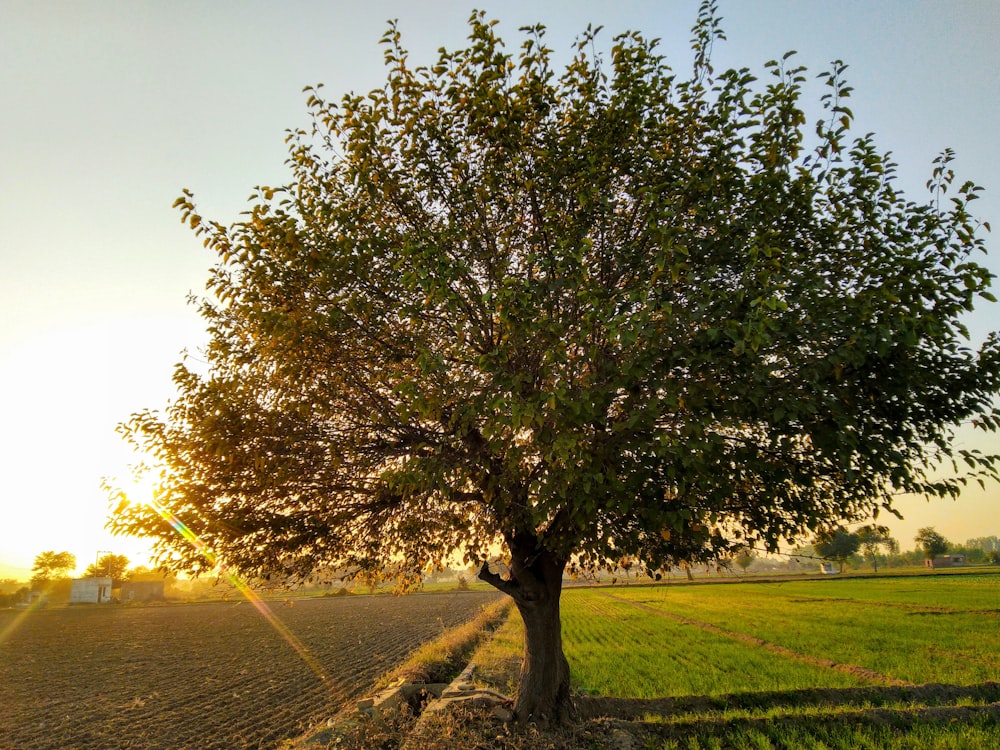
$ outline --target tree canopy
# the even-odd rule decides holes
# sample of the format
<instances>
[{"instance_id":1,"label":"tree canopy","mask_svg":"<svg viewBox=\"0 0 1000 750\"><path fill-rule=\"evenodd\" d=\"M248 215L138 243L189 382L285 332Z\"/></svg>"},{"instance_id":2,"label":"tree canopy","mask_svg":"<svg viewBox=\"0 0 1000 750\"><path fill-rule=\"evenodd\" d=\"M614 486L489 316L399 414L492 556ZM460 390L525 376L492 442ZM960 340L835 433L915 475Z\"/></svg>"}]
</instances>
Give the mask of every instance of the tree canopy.
<instances>
[{"instance_id":1,"label":"tree canopy","mask_svg":"<svg viewBox=\"0 0 1000 750\"><path fill-rule=\"evenodd\" d=\"M924 527L919 529L915 537L915 541L927 559L931 559L944 554L948 551L950 545L946 538L938 532L932 527Z\"/></svg>"},{"instance_id":2,"label":"tree canopy","mask_svg":"<svg viewBox=\"0 0 1000 750\"><path fill-rule=\"evenodd\" d=\"M76 568L76 557L67 551L57 552L51 550L39 553L35 558L32 570L33 574L30 582L36 587L40 587L58 580L67 578L70 571Z\"/></svg>"},{"instance_id":3,"label":"tree canopy","mask_svg":"<svg viewBox=\"0 0 1000 750\"><path fill-rule=\"evenodd\" d=\"M855 534L859 543L859 547L863 554L871 559L875 572L878 572L878 561L877 557L880 547L889 553L897 553L899 549L898 541L892 537L887 527L875 524L870 524L859 529Z\"/></svg>"},{"instance_id":4,"label":"tree canopy","mask_svg":"<svg viewBox=\"0 0 1000 750\"><path fill-rule=\"evenodd\" d=\"M122 504L111 525L118 532L154 535L161 563L202 571L221 561L248 576L308 575L322 565L344 570L393 570L407 581L458 556L483 566L479 576L513 597L526 623L527 653L517 708L521 718L560 715L568 701L568 674L558 635L558 599L563 572L631 563L654 574L677 563L713 560L752 545L768 549L836 523L891 509L896 494L955 496L970 476L996 476L996 459L952 447L952 430L969 419L992 431L1000 422L991 402L1000 388L1000 347L994 335L977 352L969 349L961 316L989 294L990 275L972 256L983 249L982 226L968 211L979 187L955 181L947 151L933 166L928 200L912 202L893 187L894 166L868 136L854 137L842 62L825 74L821 117L812 130L799 102L806 73L790 54L766 64L763 81L746 69L714 72L709 51L721 33L712 3L704 4L693 31L693 71L680 77L642 34L622 33L602 57L594 28L582 34L565 69L555 71L541 25L524 29L519 54L510 53L482 13L471 15L469 44L426 67L413 66L394 25L383 38L388 78L383 88L329 102L318 88L306 89L312 126L288 132L289 184L257 188L243 217L229 226L201 217L189 190L176 202L182 216L218 257L201 310L211 333L204 367L177 366L177 398L165 410L137 413L122 429L163 476L155 504ZM966 474L940 475L935 469L954 458L968 464ZM509 576L482 563L498 554L509 560Z\"/></svg>"},{"instance_id":5,"label":"tree canopy","mask_svg":"<svg viewBox=\"0 0 1000 750\"><path fill-rule=\"evenodd\" d=\"M85 577L108 577L112 578L114 586L119 586L125 581L131 578L128 570L129 560L126 555L105 554L89 565L84 573Z\"/></svg>"},{"instance_id":6,"label":"tree canopy","mask_svg":"<svg viewBox=\"0 0 1000 750\"><path fill-rule=\"evenodd\" d=\"M821 557L834 560L839 564L840 572L843 572L846 561L857 552L861 545L861 540L858 535L852 533L841 527L822 531L817 536L814 546L815 550Z\"/></svg>"}]
</instances>

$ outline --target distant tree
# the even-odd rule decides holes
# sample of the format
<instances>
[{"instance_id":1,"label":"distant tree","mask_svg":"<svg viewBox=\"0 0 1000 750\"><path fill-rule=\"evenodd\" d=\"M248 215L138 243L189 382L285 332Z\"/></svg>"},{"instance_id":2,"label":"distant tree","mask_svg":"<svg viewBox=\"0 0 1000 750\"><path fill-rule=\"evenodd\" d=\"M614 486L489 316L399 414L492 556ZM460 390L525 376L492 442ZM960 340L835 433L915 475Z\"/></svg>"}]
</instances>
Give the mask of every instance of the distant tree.
<instances>
[{"instance_id":1,"label":"distant tree","mask_svg":"<svg viewBox=\"0 0 1000 750\"><path fill-rule=\"evenodd\" d=\"M4 578L0 580L0 608L9 607L26 600L30 590L22 582L12 578Z\"/></svg>"},{"instance_id":2,"label":"distant tree","mask_svg":"<svg viewBox=\"0 0 1000 750\"><path fill-rule=\"evenodd\" d=\"M693 70L682 76L638 33L621 34L602 57L595 29L581 34L563 71L556 71L540 25L525 30L519 54L511 54L481 12L471 16L469 44L425 67L412 63L393 24L384 38L388 80L372 92L331 101L310 88L311 126L288 133L290 179L286 187L259 187L243 218L229 226L203 218L187 190L176 207L218 258L201 311L211 332L205 367L176 369L177 396L164 414L143 411L122 428L164 477L157 505L123 503L111 525L118 533L153 534L162 561L197 572L224 563L248 577L309 575L319 565L398 573L405 584L459 554L479 564L479 578L512 597L525 625L525 649L515 711L519 721L560 721L572 712L569 666L563 653L559 614L564 573L616 568L623 556L635 558L651 575L726 558L749 542L770 550L831 523L865 519L903 493L955 497L969 477L930 475L942 458L968 459L971 474L996 477L994 460L952 445L953 428L973 419L987 431L1000 427L990 403L1000 389L1000 341L992 336L977 353L968 349L962 317L989 293L991 273L969 256L986 247L969 206L980 188L954 181L950 151L935 160L926 203L898 193L893 165L868 136L854 137L842 62L823 76L822 110L812 125L799 105L806 73L788 54L765 65L765 83L745 69L714 72L709 53L722 34L713 2L704 2L693 31ZM509 563L509 575L494 573L486 562L499 552Z\"/></svg>"},{"instance_id":3,"label":"distant tree","mask_svg":"<svg viewBox=\"0 0 1000 750\"><path fill-rule=\"evenodd\" d=\"M959 556L963 558L966 563L974 563L972 564L985 563L988 559L988 553L978 547L972 547L951 543L949 547L948 553L953 556Z\"/></svg>"},{"instance_id":4,"label":"distant tree","mask_svg":"<svg viewBox=\"0 0 1000 750\"><path fill-rule=\"evenodd\" d=\"M833 560L839 563L840 572L843 572L846 561L857 552L860 546L860 539L854 534L842 527L838 527L818 533L814 542L814 547L817 553L823 558Z\"/></svg>"},{"instance_id":5,"label":"distant tree","mask_svg":"<svg viewBox=\"0 0 1000 750\"><path fill-rule=\"evenodd\" d=\"M119 587L124 581L129 580L130 575L128 571L129 559L124 555L106 554L93 563L89 565L85 572L85 577L112 577L112 587Z\"/></svg>"},{"instance_id":6,"label":"distant tree","mask_svg":"<svg viewBox=\"0 0 1000 750\"><path fill-rule=\"evenodd\" d=\"M178 576L175 572L162 568L155 568L155 569L140 565L134 567L128 571L128 581L164 581L168 584L172 584L176 582Z\"/></svg>"},{"instance_id":7,"label":"distant tree","mask_svg":"<svg viewBox=\"0 0 1000 750\"><path fill-rule=\"evenodd\" d=\"M1000 537L994 536L981 537L969 539L966 543L965 547L982 549L985 553L1000 552Z\"/></svg>"},{"instance_id":8,"label":"distant tree","mask_svg":"<svg viewBox=\"0 0 1000 750\"><path fill-rule=\"evenodd\" d=\"M45 551L36 556L32 570L33 574L31 581L33 588L41 589L58 580L68 578L69 572L76 568L76 557L68 552Z\"/></svg>"},{"instance_id":9,"label":"distant tree","mask_svg":"<svg viewBox=\"0 0 1000 750\"><path fill-rule=\"evenodd\" d=\"M751 551L744 550L733 558L733 562L744 572L752 565L756 558L756 555Z\"/></svg>"},{"instance_id":10,"label":"distant tree","mask_svg":"<svg viewBox=\"0 0 1000 750\"><path fill-rule=\"evenodd\" d=\"M887 527L872 524L861 528L855 533L861 550L865 556L872 560L875 573L878 571L878 560L877 555L880 549L892 554L899 551L899 543L891 536Z\"/></svg>"},{"instance_id":11,"label":"distant tree","mask_svg":"<svg viewBox=\"0 0 1000 750\"><path fill-rule=\"evenodd\" d=\"M914 539L923 553L925 559L932 559L947 552L949 548L949 542L931 526L919 529Z\"/></svg>"},{"instance_id":12,"label":"distant tree","mask_svg":"<svg viewBox=\"0 0 1000 750\"><path fill-rule=\"evenodd\" d=\"M27 601L30 591L28 587L20 583L19 588L13 589L6 589L0 592L0 608L10 607L23 602Z\"/></svg>"}]
</instances>

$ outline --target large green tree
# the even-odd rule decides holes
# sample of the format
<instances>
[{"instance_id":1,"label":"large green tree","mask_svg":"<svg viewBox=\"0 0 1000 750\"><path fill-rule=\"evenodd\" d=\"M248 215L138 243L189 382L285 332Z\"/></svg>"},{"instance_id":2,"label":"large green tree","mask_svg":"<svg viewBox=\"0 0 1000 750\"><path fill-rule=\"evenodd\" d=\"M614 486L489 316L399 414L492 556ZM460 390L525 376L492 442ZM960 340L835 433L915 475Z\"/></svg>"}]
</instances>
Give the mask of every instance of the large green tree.
<instances>
[{"instance_id":1,"label":"large green tree","mask_svg":"<svg viewBox=\"0 0 1000 750\"><path fill-rule=\"evenodd\" d=\"M919 529L915 537L915 541L926 559L932 559L944 554L948 551L950 545L947 539L932 527L924 527Z\"/></svg>"},{"instance_id":2,"label":"large green tree","mask_svg":"<svg viewBox=\"0 0 1000 750\"><path fill-rule=\"evenodd\" d=\"M128 570L129 560L127 556L110 553L102 556L93 563L89 565L84 573L85 577L112 577L113 587L119 587L124 582L131 578Z\"/></svg>"},{"instance_id":3,"label":"large green tree","mask_svg":"<svg viewBox=\"0 0 1000 750\"><path fill-rule=\"evenodd\" d=\"M866 557L870 558L873 564L874 572L878 572L878 553L881 549L892 554L898 553L899 549L898 541L892 537L887 527L875 524L869 524L858 529L855 535L859 544L859 548Z\"/></svg>"},{"instance_id":4,"label":"large green tree","mask_svg":"<svg viewBox=\"0 0 1000 750\"><path fill-rule=\"evenodd\" d=\"M408 581L457 554L481 566L479 577L512 597L525 623L525 655L515 710L520 720L560 720L570 713L569 670L561 645L559 602L564 572L638 560L649 571L730 556L749 544L770 548L821 527L888 509L897 493L957 496L966 477L931 474L942 459L959 455L950 440L955 425L973 418L990 431L999 425L990 403L1000 385L997 339L969 352L961 318L988 289L990 274L969 256L984 248L979 226L966 209L978 187L954 183L947 153L933 166L930 200L912 203L893 188L893 166L866 137L852 138L841 63L825 76L822 120L812 129L798 102L805 73L789 56L767 64L763 82L746 70L712 71L708 52L720 34L713 6L705 4L694 28L692 73L680 77L637 32L618 36L602 59L592 30L583 34L566 69L556 71L541 27L525 28L519 54L510 54L482 14L471 16L469 44L422 68L412 64L393 26L384 39L388 76L383 88L331 102L309 88L310 127L288 133L290 182L257 190L243 218L228 226L202 218L187 190L176 205L218 258L201 311L211 332L206 367L177 366L177 397L164 412L140 412L122 428L164 473L156 506L123 503L111 524L117 532L153 534L162 563L199 570L220 561L248 576L307 575L321 564L343 570L393 570ZM970 472L995 474L994 459L969 453ZM200 538L192 547L161 520L164 514ZM499 553L509 562L504 574L484 562Z\"/></svg>"},{"instance_id":5,"label":"large green tree","mask_svg":"<svg viewBox=\"0 0 1000 750\"><path fill-rule=\"evenodd\" d=\"M76 557L67 551L57 552L49 550L39 553L34 560L31 582L35 589L42 589L57 581L68 579L68 575L76 566Z\"/></svg>"},{"instance_id":6,"label":"large green tree","mask_svg":"<svg viewBox=\"0 0 1000 750\"><path fill-rule=\"evenodd\" d=\"M836 561L839 565L840 572L843 572L846 561L857 552L861 545L860 537L841 527L823 530L818 533L814 543L814 548L819 556Z\"/></svg>"}]
</instances>

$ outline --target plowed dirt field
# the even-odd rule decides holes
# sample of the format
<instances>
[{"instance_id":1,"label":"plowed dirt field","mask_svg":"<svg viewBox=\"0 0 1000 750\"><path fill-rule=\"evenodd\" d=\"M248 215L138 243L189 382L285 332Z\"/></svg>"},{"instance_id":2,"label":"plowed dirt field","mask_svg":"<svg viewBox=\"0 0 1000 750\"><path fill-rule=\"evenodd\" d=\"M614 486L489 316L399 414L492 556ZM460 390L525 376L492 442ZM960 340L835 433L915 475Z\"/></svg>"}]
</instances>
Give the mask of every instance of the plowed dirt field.
<instances>
[{"instance_id":1,"label":"plowed dirt field","mask_svg":"<svg viewBox=\"0 0 1000 750\"><path fill-rule=\"evenodd\" d=\"M139 607L91 606L22 612L0 611L0 656L0 749L5 750L114 750L120 748L151 750L270 748L332 714L348 700L357 697L419 645L438 636L445 629L469 620L497 594L463 592L401 596L362 596L296 600L292 606L271 602L272 622L248 601Z\"/></svg>"}]
</instances>

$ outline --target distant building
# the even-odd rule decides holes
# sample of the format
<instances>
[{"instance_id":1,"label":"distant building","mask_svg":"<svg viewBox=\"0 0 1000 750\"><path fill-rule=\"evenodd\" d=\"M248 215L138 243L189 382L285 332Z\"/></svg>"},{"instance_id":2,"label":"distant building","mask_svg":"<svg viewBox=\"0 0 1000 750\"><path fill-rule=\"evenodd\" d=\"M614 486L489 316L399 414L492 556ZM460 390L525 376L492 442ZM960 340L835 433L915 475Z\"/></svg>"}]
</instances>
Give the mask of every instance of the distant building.
<instances>
[{"instance_id":1,"label":"distant building","mask_svg":"<svg viewBox=\"0 0 1000 750\"><path fill-rule=\"evenodd\" d=\"M929 559L925 559L925 567L932 568L945 568L964 565L965 561L963 555L945 555Z\"/></svg>"},{"instance_id":2,"label":"distant building","mask_svg":"<svg viewBox=\"0 0 1000 750\"><path fill-rule=\"evenodd\" d=\"M83 603L94 603L99 604L111 602L112 578L85 578L73 580L71 585L70 604Z\"/></svg>"},{"instance_id":3,"label":"distant building","mask_svg":"<svg viewBox=\"0 0 1000 750\"><path fill-rule=\"evenodd\" d=\"M165 585L163 581L127 581L122 584L120 598L122 603L155 601L164 599L164 593Z\"/></svg>"},{"instance_id":4,"label":"distant building","mask_svg":"<svg viewBox=\"0 0 1000 750\"><path fill-rule=\"evenodd\" d=\"M820 563L820 571L822 574L829 575L837 574L838 572L834 564L829 562Z\"/></svg>"}]
</instances>

